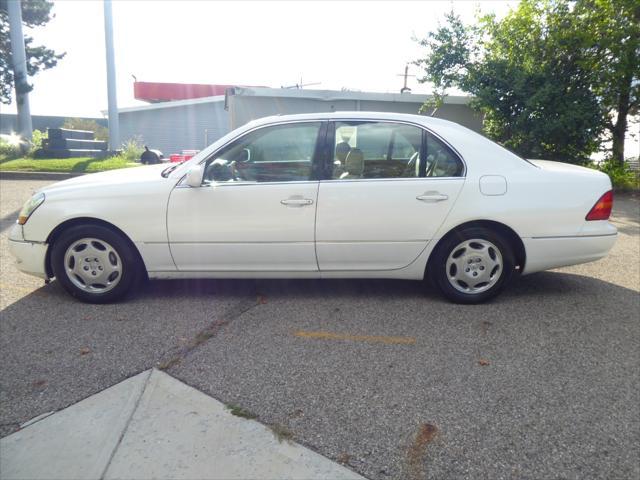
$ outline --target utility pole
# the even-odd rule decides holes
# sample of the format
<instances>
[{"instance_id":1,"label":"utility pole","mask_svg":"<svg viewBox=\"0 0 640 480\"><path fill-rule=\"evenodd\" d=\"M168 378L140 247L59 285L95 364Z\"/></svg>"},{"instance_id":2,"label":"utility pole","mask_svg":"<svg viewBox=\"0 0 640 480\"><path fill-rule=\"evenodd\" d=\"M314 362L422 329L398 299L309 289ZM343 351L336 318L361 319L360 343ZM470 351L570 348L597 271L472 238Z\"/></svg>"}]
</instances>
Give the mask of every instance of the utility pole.
<instances>
[{"instance_id":1,"label":"utility pole","mask_svg":"<svg viewBox=\"0 0 640 480\"><path fill-rule=\"evenodd\" d=\"M104 10L105 38L106 54L107 78L108 100L108 116L109 138L109 150L115 150L120 147L119 122L117 105L115 64L113 40L113 29L112 4L111 0L103 0Z\"/></svg>"},{"instance_id":2,"label":"utility pole","mask_svg":"<svg viewBox=\"0 0 640 480\"><path fill-rule=\"evenodd\" d=\"M30 88L27 82L27 75L26 58L24 38L22 28L21 0L8 0L7 5L9 20L9 29L13 63L14 81L15 88L18 119L18 132L22 140L30 142L32 138L32 122L31 118L28 92ZM26 150L28 147L28 143L21 143L21 149Z\"/></svg>"},{"instance_id":3,"label":"utility pole","mask_svg":"<svg viewBox=\"0 0 640 480\"><path fill-rule=\"evenodd\" d=\"M402 94L407 93L411 93L411 89L407 85L407 81L409 76L413 77L416 75L409 75L408 72L409 65L407 64L406 63L404 74L399 74L396 76L403 76L404 78L404 85L402 89L401 87L400 93Z\"/></svg>"},{"instance_id":4,"label":"utility pole","mask_svg":"<svg viewBox=\"0 0 640 480\"><path fill-rule=\"evenodd\" d=\"M314 86L319 85L322 83L320 82L315 82L303 84L302 77L300 79L300 83L297 83L293 85L287 86L281 85L282 90L283 89L302 89L307 86Z\"/></svg>"}]
</instances>

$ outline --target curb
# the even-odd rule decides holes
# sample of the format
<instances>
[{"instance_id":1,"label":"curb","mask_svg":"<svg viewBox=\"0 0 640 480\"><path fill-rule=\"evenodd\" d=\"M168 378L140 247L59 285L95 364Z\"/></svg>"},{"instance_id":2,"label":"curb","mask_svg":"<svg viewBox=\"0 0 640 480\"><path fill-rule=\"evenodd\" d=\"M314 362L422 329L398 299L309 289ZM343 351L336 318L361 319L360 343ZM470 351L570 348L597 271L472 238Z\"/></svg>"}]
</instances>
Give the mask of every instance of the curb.
<instances>
[{"instance_id":1,"label":"curb","mask_svg":"<svg viewBox=\"0 0 640 480\"><path fill-rule=\"evenodd\" d=\"M62 173L56 172L36 172L14 171L0 171L0 180L43 180L58 181L73 178L84 175L86 173L78 172L66 172Z\"/></svg>"}]
</instances>

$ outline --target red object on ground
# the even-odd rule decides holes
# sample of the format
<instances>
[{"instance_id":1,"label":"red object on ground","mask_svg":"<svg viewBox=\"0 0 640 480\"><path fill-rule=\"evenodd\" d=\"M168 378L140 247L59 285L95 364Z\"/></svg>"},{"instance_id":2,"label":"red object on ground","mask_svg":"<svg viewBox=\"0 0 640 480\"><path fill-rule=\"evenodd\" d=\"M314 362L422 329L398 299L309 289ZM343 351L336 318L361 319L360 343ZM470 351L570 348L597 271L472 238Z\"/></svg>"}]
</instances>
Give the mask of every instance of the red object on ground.
<instances>
[{"instance_id":1,"label":"red object on ground","mask_svg":"<svg viewBox=\"0 0 640 480\"><path fill-rule=\"evenodd\" d=\"M198 150L183 150L181 153L185 161L189 160L198 153Z\"/></svg>"},{"instance_id":2,"label":"red object on ground","mask_svg":"<svg viewBox=\"0 0 640 480\"><path fill-rule=\"evenodd\" d=\"M231 88L235 85L192 84L170 83L148 82L134 82L134 97L139 100L150 102L158 102L190 99L214 96L224 95L227 88Z\"/></svg>"},{"instance_id":3,"label":"red object on ground","mask_svg":"<svg viewBox=\"0 0 640 480\"><path fill-rule=\"evenodd\" d=\"M176 163L183 162L189 160L199 152L198 150L184 150L179 154L170 154L169 159L170 163Z\"/></svg>"}]
</instances>

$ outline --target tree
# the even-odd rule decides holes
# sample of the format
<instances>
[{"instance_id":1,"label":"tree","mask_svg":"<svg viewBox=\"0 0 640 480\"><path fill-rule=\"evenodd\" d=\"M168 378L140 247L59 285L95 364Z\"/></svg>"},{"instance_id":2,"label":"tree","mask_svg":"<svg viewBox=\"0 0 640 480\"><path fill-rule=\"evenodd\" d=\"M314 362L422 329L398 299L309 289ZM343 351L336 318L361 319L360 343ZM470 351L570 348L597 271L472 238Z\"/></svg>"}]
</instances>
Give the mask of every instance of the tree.
<instances>
[{"instance_id":1,"label":"tree","mask_svg":"<svg viewBox=\"0 0 640 480\"><path fill-rule=\"evenodd\" d=\"M604 120L604 125L609 134L607 140L611 139L611 158L621 165L624 160L624 144L629 115L637 115L640 108L640 3L636 0L581 0L576 3L574 12L576 20L574 26L576 35L582 35L585 52L583 66L591 71L594 77L592 87L608 115ZM611 117L616 117L614 122Z\"/></svg>"},{"instance_id":2,"label":"tree","mask_svg":"<svg viewBox=\"0 0 640 480\"><path fill-rule=\"evenodd\" d=\"M485 114L485 133L524 156L578 162L585 161L602 144L602 133L609 127L611 110L619 111L620 122L631 109L619 109L613 99L619 99L620 88L611 85L628 85L621 78L630 75L632 85L637 85L637 48L633 51L625 41L638 26L628 27L621 18L633 21L628 15L634 0L590 0L591 5L598 3L608 8L613 3L629 3L627 10L619 8L621 20L603 19L603 12L597 17L610 28L619 28L628 34L617 32L613 39L602 39L605 27L595 28L593 15L587 16L588 0L579 0L575 4L560 0L524 0L500 22L492 15L480 16L476 25L466 26L453 12L446 16L446 23L419 42L428 49L426 57L416 62L424 68L425 74L421 81L432 82L440 97L452 86L475 96L473 106ZM630 61L618 62L610 57L630 56ZM626 46L616 49L615 41Z\"/></svg>"},{"instance_id":3,"label":"tree","mask_svg":"<svg viewBox=\"0 0 640 480\"><path fill-rule=\"evenodd\" d=\"M7 7L7 0L0 0L0 103L10 104L12 100L14 78L9 31L9 25ZM35 75L39 72L56 66L57 62L64 57L65 53L58 53L43 46L34 46L32 37L25 36L25 48L27 60L27 72L30 77ZM51 13L52 2L45 0L30 0L21 2L22 17L24 25L31 28L45 25L54 17ZM26 92L31 91L33 87L25 82L21 87Z\"/></svg>"}]
</instances>

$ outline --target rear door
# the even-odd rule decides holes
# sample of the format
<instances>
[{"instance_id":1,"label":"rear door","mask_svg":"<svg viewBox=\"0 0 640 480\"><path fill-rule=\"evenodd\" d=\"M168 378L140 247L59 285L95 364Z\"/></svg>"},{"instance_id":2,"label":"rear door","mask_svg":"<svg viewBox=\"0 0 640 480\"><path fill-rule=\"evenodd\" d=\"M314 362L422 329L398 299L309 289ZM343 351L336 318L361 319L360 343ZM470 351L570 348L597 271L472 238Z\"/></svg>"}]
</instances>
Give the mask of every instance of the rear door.
<instances>
[{"instance_id":1,"label":"rear door","mask_svg":"<svg viewBox=\"0 0 640 480\"><path fill-rule=\"evenodd\" d=\"M464 183L464 164L458 155L439 138L416 125L381 121L337 121L329 124L330 159L324 179L320 181L316 225L316 250L320 271L392 270L407 266L418 257L446 218Z\"/></svg>"}]
</instances>

